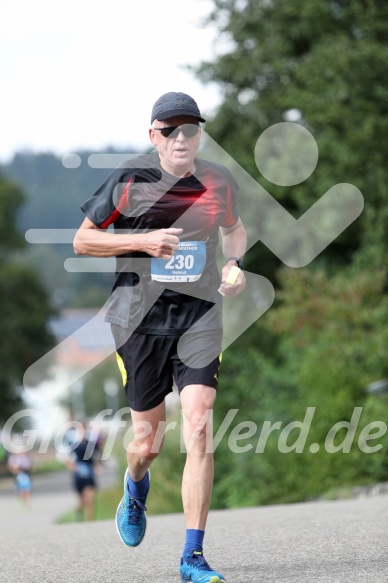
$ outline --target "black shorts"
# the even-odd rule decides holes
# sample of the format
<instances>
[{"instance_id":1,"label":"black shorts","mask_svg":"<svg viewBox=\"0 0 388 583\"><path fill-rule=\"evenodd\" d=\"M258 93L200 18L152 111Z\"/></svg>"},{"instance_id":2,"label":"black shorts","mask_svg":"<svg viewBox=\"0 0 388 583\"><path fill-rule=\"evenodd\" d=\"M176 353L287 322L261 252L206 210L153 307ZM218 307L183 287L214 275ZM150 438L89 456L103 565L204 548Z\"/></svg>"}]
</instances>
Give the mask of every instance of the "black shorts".
<instances>
[{"instance_id":1,"label":"black shorts","mask_svg":"<svg viewBox=\"0 0 388 583\"><path fill-rule=\"evenodd\" d=\"M74 487L76 491L80 494L82 494L83 490L87 487L92 487L94 490L96 487L96 483L93 477L85 478L74 475L73 479L74 481Z\"/></svg>"},{"instance_id":2,"label":"black shorts","mask_svg":"<svg viewBox=\"0 0 388 583\"><path fill-rule=\"evenodd\" d=\"M112 332L116 345L118 363L123 377L124 387L129 407L136 411L147 411L162 403L167 395L173 390L174 380L179 392L186 386L193 384L203 384L217 389L218 383L218 373L221 360L221 331L207 331L203 333L187 334L181 337L143 334L135 332L131 334L126 330L116 325L112 325Z\"/></svg>"}]
</instances>

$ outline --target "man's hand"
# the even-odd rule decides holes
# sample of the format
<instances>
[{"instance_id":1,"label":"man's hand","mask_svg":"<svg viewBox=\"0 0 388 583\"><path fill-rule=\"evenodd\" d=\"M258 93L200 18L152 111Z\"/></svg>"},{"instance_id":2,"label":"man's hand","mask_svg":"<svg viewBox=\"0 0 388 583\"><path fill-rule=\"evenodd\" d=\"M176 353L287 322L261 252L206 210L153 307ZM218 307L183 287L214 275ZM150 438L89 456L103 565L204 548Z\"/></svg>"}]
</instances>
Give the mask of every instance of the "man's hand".
<instances>
[{"instance_id":1,"label":"man's hand","mask_svg":"<svg viewBox=\"0 0 388 583\"><path fill-rule=\"evenodd\" d=\"M136 235L139 239L139 247L146 253L154 257L169 260L178 248L179 242L179 236L183 231L183 229L177 228L168 228L166 229L161 229L142 235Z\"/></svg>"},{"instance_id":2,"label":"man's hand","mask_svg":"<svg viewBox=\"0 0 388 583\"><path fill-rule=\"evenodd\" d=\"M227 263L222 269L221 278L222 283L218 290L221 295L226 296L235 296L242 292L245 287L246 283L244 272L231 263ZM239 269L237 277L234 283L227 283L228 277L231 282L230 276L231 277L235 269ZM232 268L233 270L231 274Z\"/></svg>"}]
</instances>

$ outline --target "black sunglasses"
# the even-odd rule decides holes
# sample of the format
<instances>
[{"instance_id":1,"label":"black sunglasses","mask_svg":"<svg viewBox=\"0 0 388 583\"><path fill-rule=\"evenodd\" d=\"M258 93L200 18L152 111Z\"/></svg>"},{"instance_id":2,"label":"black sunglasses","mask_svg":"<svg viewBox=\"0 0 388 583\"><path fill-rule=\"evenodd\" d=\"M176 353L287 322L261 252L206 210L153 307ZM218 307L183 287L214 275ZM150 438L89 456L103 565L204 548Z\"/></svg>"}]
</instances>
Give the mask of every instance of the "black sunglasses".
<instances>
[{"instance_id":1,"label":"black sunglasses","mask_svg":"<svg viewBox=\"0 0 388 583\"><path fill-rule=\"evenodd\" d=\"M184 124L186 125L174 126L169 126L161 128L152 128L155 130L160 131L162 136L166 138L176 138L181 130L185 137L191 138L197 135L200 129L200 127L196 125L190 124Z\"/></svg>"}]
</instances>

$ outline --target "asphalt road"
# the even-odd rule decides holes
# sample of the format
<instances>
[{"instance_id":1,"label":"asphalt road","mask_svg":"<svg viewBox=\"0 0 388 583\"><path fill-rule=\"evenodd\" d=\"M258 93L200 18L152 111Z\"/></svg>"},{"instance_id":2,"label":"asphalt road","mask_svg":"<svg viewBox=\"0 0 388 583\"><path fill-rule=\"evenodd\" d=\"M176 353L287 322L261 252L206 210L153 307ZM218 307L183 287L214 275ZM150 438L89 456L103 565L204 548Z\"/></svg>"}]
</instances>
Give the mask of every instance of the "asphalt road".
<instances>
[{"instance_id":1,"label":"asphalt road","mask_svg":"<svg viewBox=\"0 0 388 583\"><path fill-rule=\"evenodd\" d=\"M387 545L388 523L388 494L381 495L346 501L319 502L225 511L214 511L210 513L205 541L205 554L210 564L225 574L228 583L388 583L388 558ZM184 522L181 514L148 517L147 537L138 549L127 549L118 538L113 521L59 525L28 525L21 529L0 529L0 583L164 583L179 582L178 564L184 532ZM3 517L3 509L9 499L4 495L0 500L0 516Z\"/></svg>"}]
</instances>

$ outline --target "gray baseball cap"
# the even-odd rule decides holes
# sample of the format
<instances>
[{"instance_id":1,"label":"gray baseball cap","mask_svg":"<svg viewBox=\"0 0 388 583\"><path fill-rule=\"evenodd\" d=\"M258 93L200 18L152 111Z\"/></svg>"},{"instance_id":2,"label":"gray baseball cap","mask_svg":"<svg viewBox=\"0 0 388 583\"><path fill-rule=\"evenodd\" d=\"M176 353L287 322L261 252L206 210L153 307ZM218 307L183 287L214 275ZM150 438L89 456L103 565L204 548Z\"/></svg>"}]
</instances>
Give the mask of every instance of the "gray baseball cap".
<instances>
[{"instance_id":1,"label":"gray baseball cap","mask_svg":"<svg viewBox=\"0 0 388 583\"><path fill-rule=\"evenodd\" d=\"M169 92L162 95L155 103L152 110L151 123L156 119L161 121L173 117L181 115L186 115L196 117L201 122L205 122L206 120L202 118L196 101L190 95L180 92Z\"/></svg>"}]
</instances>

